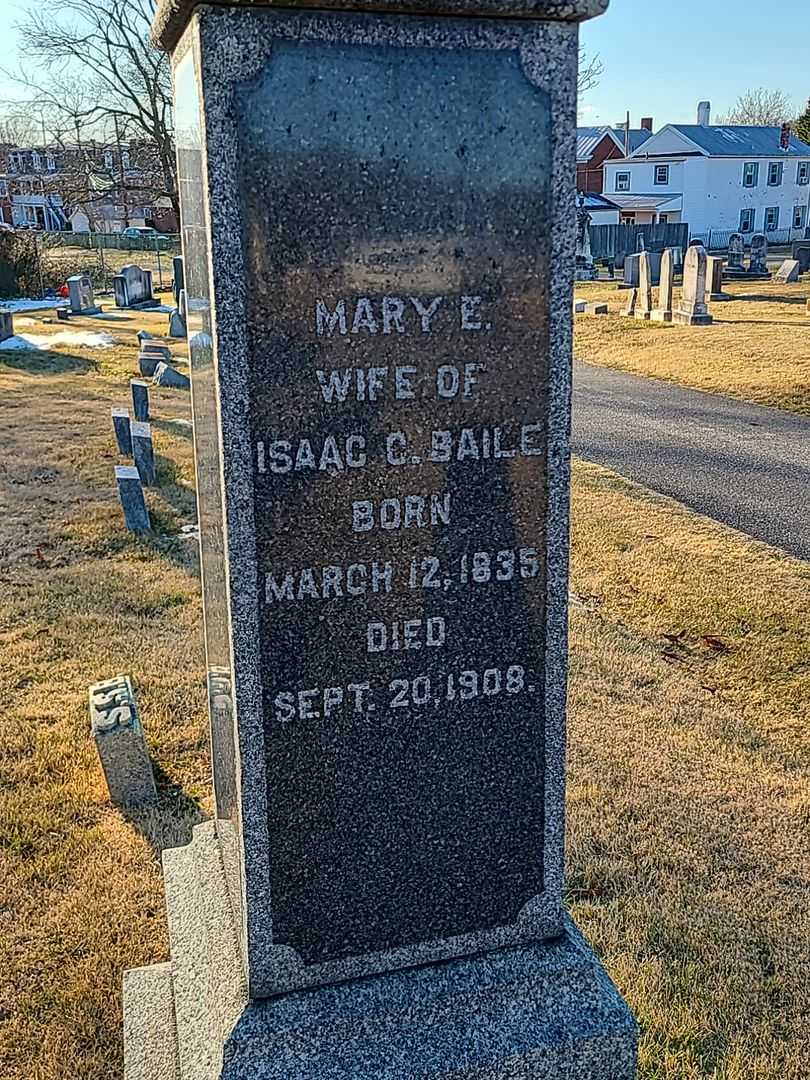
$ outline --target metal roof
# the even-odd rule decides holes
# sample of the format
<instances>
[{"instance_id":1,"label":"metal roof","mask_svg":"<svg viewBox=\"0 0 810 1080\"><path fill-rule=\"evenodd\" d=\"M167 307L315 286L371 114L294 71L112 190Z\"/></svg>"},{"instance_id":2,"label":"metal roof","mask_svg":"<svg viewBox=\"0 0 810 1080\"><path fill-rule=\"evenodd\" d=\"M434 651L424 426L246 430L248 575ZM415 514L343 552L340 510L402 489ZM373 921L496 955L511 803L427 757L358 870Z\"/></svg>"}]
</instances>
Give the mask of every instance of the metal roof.
<instances>
[{"instance_id":1,"label":"metal roof","mask_svg":"<svg viewBox=\"0 0 810 1080\"><path fill-rule=\"evenodd\" d=\"M682 194L663 195L659 194L627 194L611 193L610 198L618 207L624 210L660 210L665 209L674 211L682 208Z\"/></svg>"},{"instance_id":2,"label":"metal roof","mask_svg":"<svg viewBox=\"0 0 810 1080\"><path fill-rule=\"evenodd\" d=\"M610 134L618 147L623 153L625 145L625 129L621 127L597 126L599 127L577 127L577 149L576 154L578 162L586 162L590 159L596 147L606 134ZM651 132L645 129L630 129L630 145L631 153L651 137Z\"/></svg>"},{"instance_id":3,"label":"metal roof","mask_svg":"<svg viewBox=\"0 0 810 1080\"><path fill-rule=\"evenodd\" d=\"M810 146L798 139L795 135L791 135L789 150L780 149L781 130L779 126L736 126L715 125L711 126L674 124L672 128L691 140L711 156L744 157L810 157Z\"/></svg>"}]
</instances>

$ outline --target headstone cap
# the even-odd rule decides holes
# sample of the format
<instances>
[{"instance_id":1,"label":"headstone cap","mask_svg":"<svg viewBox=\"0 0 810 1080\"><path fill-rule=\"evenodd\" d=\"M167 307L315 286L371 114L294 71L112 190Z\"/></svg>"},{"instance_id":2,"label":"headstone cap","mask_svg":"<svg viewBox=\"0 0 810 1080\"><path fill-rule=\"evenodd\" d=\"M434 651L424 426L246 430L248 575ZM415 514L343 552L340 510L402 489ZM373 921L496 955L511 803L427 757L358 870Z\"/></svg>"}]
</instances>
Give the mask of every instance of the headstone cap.
<instances>
[{"instance_id":1,"label":"headstone cap","mask_svg":"<svg viewBox=\"0 0 810 1080\"><path fill-rule=\"evenodd\" d=\"M218 0L213 6L250 9L266 7L293 8L309 8L374 12L380 14L398 14L530 19L553 21L580 22L600 15L607 9L609 0L323 0L315 6L308 0L284 0L283 4L275 0ZM154 45L169 52L173 51L196 9L203 5L201 0L159 0L152 25L151 34Z\"/></svg>"}]
</instances>

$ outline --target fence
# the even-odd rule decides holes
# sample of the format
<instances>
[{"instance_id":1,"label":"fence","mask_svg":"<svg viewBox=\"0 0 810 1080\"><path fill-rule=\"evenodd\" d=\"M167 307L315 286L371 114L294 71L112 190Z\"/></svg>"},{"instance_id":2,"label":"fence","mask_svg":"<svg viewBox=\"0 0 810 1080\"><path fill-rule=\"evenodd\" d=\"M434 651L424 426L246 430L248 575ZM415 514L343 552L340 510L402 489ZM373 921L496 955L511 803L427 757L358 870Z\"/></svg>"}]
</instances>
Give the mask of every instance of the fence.
<instances>
[{"instance_id":1,"label":"fence","mask_svg":"<svg viewBox=\"0 0 810 1080\"><path fill-rule=\"evenodd\" d=\"M622 264L626 256L641 251L640 241L643 237L645 251L661 252L669 247L678 247L685 251L689 238L689 227L687 223L660 223L645 225L591 225L589 229L592 257L598 261Z\"/></svg>"},{"instance_id":2,"label":"fence","mask_svg":"<svg viewBox=\"0 0 810 1080\"><path fill-rule=\"evenodd\" d=\"M129 251L168 252L180 252L180 235L134 236L126 236L117 233L81 232L47 232L40 234L46 244L55 244L80 248L88 250L108 249Z\"/></svg>"},{"instance_id":3,"label":"fence","mask_svg":"<svg viewBox=\"0 0 810 1080\"><path fill-rule=\"evenodd\" d=\"M730 237L739 230L721 230L711 229L703 232L695 232L691 234L691 239L700 239L706 249L712 251L728 251ZM804 229L796 229L789 228L765 231L765 235L770 246L786 245L795 240L804 238ZM751 239L754 233L743 234L745 245L750 246Z\"/></svg>"}]
</instances>

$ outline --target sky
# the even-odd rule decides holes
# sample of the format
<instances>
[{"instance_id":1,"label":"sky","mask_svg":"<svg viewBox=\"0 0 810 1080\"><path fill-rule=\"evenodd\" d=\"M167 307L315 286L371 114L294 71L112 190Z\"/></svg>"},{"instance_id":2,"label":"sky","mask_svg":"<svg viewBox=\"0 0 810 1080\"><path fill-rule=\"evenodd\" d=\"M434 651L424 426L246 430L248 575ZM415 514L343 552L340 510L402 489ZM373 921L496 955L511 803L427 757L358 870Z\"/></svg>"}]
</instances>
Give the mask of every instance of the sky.
<instances>
[{"instance_id":1,"label":"sky","mask_svg":"<svg viewBox=\"0 0 810 1080\"><path fill-rule=\"evenodd\" d=\"M667 123L695 122L697 101L710 100L714 116L729 110L739 95L756 86L783 90L793 101L798 115L810 99L810 1L800 0L612 0L606 14L582 25L582 41L588 54L598 53L605 67L600 83L581 100L580 122L586 124L612 124L623 120L628 108L635 127L642 116L653 116L655 130ZM25 53L23 36L5 28L43 0L0 0L4 29L0 51L0 68L14 69L24 63ZM0 74L0 99L19 97L20 91Z\"/></svg>"},{"instance_id":2,"label":"sky","mask_svg":"<svg viewBox=\"0 0 810 1080\"><path fill-rule=\"evenodd\" d=\"M598 53L605 67L600 83L580 100L580 122L593 125L623 123L626 111L630 109L632 126L637 127L641 116L653 116L655 131L669 123L696 123L697 101L710 100L714 116L729 111L739 95L757 86L783 90L793 101L799 115L810 98L810 2L804 0L612 0L606 13L582 26L581 39L588 54Z\"/></svg>"}]
</instances>

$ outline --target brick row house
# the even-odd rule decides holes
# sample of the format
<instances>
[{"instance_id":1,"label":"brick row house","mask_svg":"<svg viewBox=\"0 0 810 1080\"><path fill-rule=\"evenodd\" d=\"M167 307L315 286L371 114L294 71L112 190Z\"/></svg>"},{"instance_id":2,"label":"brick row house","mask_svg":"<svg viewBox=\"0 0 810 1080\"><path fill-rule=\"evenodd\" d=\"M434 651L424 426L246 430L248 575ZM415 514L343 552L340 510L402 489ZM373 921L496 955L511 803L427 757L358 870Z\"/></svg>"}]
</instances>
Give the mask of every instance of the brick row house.
<instances>
[{"instance_id":1,"label":"brick row house","mask_svg":"<svg viewBox=\"0 0 810 1080\"><path fill-rule=\"evenodd\" d=\"M91 143L45 147L0 146L0 214L2 221L15 227L26 226L51 231L97 231L115 233L131 226L152 227L161 232L178 232L178 223L169 198L155 194L160 188L156 154L150 144L132 141L124 146Z\"/></svg>"}]
</instances>

